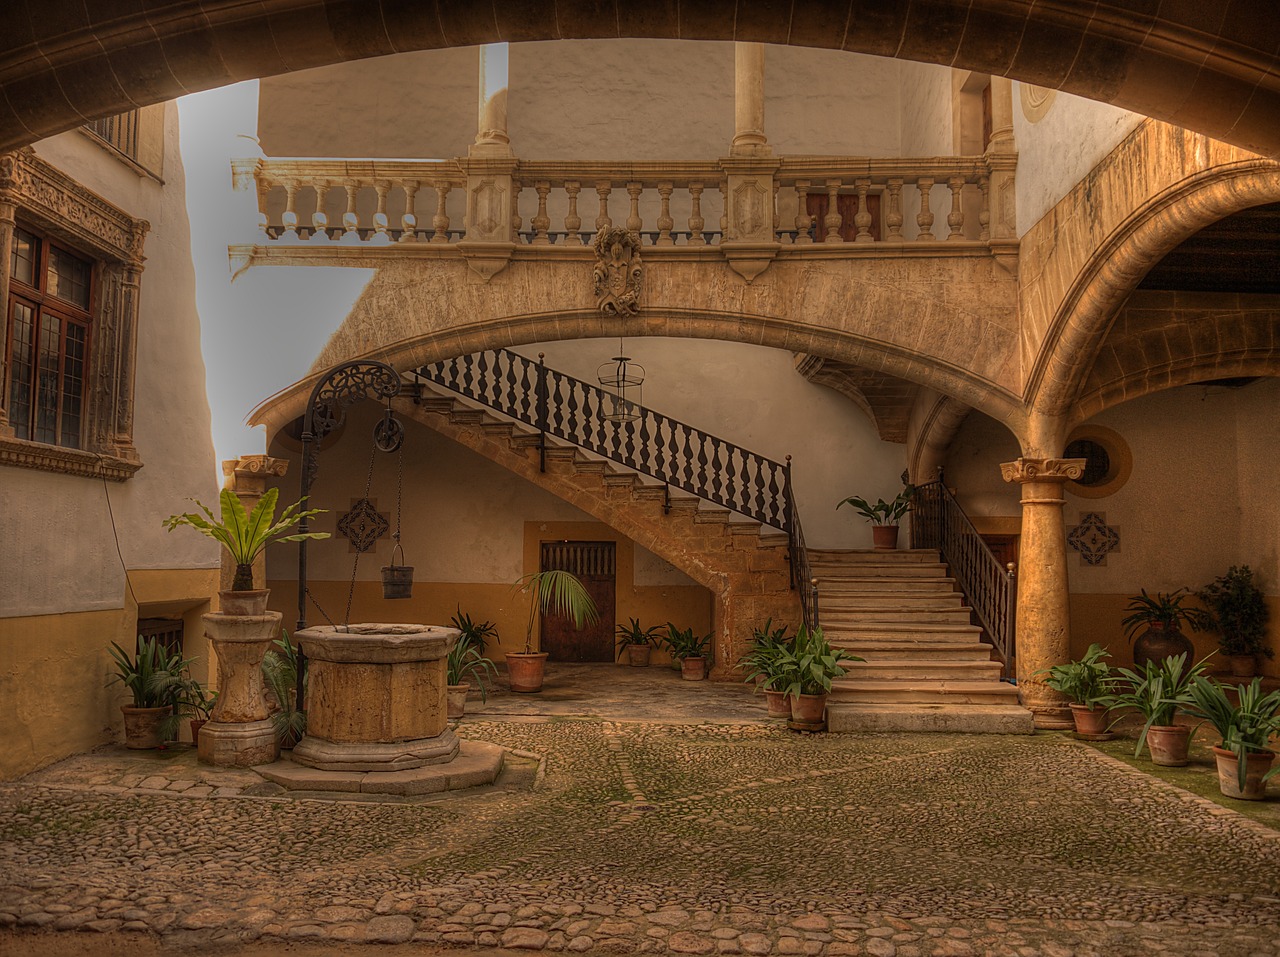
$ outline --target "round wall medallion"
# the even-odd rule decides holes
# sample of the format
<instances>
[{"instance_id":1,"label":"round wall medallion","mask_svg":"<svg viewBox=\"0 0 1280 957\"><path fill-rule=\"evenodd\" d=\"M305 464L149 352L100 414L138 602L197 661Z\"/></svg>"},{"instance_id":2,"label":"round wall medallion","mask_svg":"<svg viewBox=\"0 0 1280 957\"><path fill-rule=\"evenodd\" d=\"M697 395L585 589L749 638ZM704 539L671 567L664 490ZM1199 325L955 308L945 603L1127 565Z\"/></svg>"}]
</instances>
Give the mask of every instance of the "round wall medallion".
<instances>
[{"instance_id":1,"label":"round wall medallion","mask_svg":"<svg viewBox=\"0 0 1280 957\"><path fill-rule=\"evenodd\" d=\"M1132 454L1121 436L1112 430L1097 425L1085 425L1073 431L1065 447L1063 458L1085 459L1084 471L1079 479L1068 482L1066 489L1075 495L1088 498L1101 498L1112 494L1120 489L1128 479L1132 470Z\"/></svg>"},{"instance_id":2,"label":"round wall medallion","mask_svg":"<svg viewBox=\"0 0 1280 957\"><path fill-rule=\"evenodd\" d=\"M1057 91L1053 89L1041 87L1021 82L1019 86L1021 107L1025 118L1032 123L1037 123L1047 114L1056 99Z\"/></svg>"}]
</instances>

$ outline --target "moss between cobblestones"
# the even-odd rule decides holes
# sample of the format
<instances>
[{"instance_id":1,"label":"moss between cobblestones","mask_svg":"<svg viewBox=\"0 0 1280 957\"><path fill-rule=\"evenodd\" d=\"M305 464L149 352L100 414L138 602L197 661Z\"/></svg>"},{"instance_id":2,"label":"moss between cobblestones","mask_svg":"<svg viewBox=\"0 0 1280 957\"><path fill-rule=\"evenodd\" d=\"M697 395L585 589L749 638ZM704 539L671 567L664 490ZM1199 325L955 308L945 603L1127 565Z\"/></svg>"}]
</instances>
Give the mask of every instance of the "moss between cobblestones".
<instances>
[{"instance_id":1,"label":"moss between cobblestones","mask_svg":"<svg viewBox=\"0 0 1280 957\"><path fill-rule=\"evenodd\" d=\"M1145 749L1141 758L1134 758L1135 738L1121 737L1105 742L1088 742L1091 746L1147 774L1237 812L1246 817L1280 831L1280 775L1269 781L1266 801L1242 801L1226 797L1220 792L1210 732L1200 731L1192 740L1190 753L1191 763L1184 768L1167 768L1153 765Z\"/></svg>"}]
</instances>

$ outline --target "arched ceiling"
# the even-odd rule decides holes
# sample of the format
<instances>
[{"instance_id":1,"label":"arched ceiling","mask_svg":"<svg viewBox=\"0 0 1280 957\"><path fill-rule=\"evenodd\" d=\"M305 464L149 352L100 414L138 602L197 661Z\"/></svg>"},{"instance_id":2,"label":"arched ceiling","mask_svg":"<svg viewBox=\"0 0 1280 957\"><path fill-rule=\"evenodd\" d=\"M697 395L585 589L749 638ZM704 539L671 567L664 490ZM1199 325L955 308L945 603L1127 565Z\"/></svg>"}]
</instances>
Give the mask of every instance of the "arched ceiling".
<instances>
[{"instance_id":1,"label":"arched ceiling","mask_svg":"<svg viewBox=\"0 0 1280 957\"><path fill-rule=\"evenodd\" d=\"M636 37L754 41L844 50L941 64L1014 78L1100 100L1171 122L1267 155L1280 155L1280 23L1271 0L1189 3L1117 0L1070 3L1025 0L504 0L7 0L0 38L0 150L12 148L113 113L237 81L391 53L503 41Z\"/></svg>"}]
</instances>

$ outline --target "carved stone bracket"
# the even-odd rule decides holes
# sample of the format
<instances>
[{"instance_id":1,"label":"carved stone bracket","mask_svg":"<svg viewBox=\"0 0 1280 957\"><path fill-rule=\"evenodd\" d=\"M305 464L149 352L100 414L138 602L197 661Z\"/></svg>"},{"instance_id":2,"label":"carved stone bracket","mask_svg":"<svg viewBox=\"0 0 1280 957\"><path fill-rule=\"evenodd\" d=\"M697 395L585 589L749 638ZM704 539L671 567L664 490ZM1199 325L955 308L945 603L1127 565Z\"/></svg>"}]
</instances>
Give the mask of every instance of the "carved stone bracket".
<instances>
[{"instance_id":1,"label":"carved stone bracket","mask_svg":"<svg viewBox=\"0 0 1280 957\"><path fill-rule=\"evenodd\" d=\"M1003 481L1022 484L1041 481L1066 483L1066 481L1079 479L1083 474L1086 463L1085 459L1035 458L1019 458L1012 462L1000 464Z\"/></svg>"},{"instance_id":2,"label":"carved stone bracket","mask_svg":"<svg viewBox=\"0 0 1280 957\"><path fill-rule=\"evenodd\" d=\"M602 227L596 236L593 243L597 260L592 272L598 309L606 315L624 316L636 314L640 309L639 298L642 289L643 267L640 256L641 242L638 234L623 227Z\"/></svg>"}]
</instances>

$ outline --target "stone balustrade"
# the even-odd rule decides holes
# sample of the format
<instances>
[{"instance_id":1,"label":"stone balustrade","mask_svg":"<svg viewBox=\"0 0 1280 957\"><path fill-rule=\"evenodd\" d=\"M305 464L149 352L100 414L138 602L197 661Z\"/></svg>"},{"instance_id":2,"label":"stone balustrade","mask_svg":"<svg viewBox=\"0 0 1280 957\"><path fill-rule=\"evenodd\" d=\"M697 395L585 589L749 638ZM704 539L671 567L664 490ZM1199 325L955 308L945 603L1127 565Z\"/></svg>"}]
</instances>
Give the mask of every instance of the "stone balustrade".
<instances>
[{"instance_id":1,"label":"stone balustrade","mask_svg":"<svg viewBox=\"0 0 1280 957\"><path fill-rule=\"evenodd\" d=\"M296 159L248 160L234 164L236 188L257 190L259 245L343 245L458 244L468 237L467 193L487 190L485 214L492 219L496 195L504 223L480 223L483 234L520 246L587 247L600 227L623 226L639 234L644 247L693 249L744 240L828 255L855 255L892 245L927 244L931 254L947 255L946 245L970 255L979 243L1002 257L1016 254L1013 190L1016 154L989 153L984 156L874 159L832 156L779 156L745 165L741 161L601 163L512 160L495 181L492 171L477 171L466 159L429 161Z\"/></svg>"}]
</instances>

